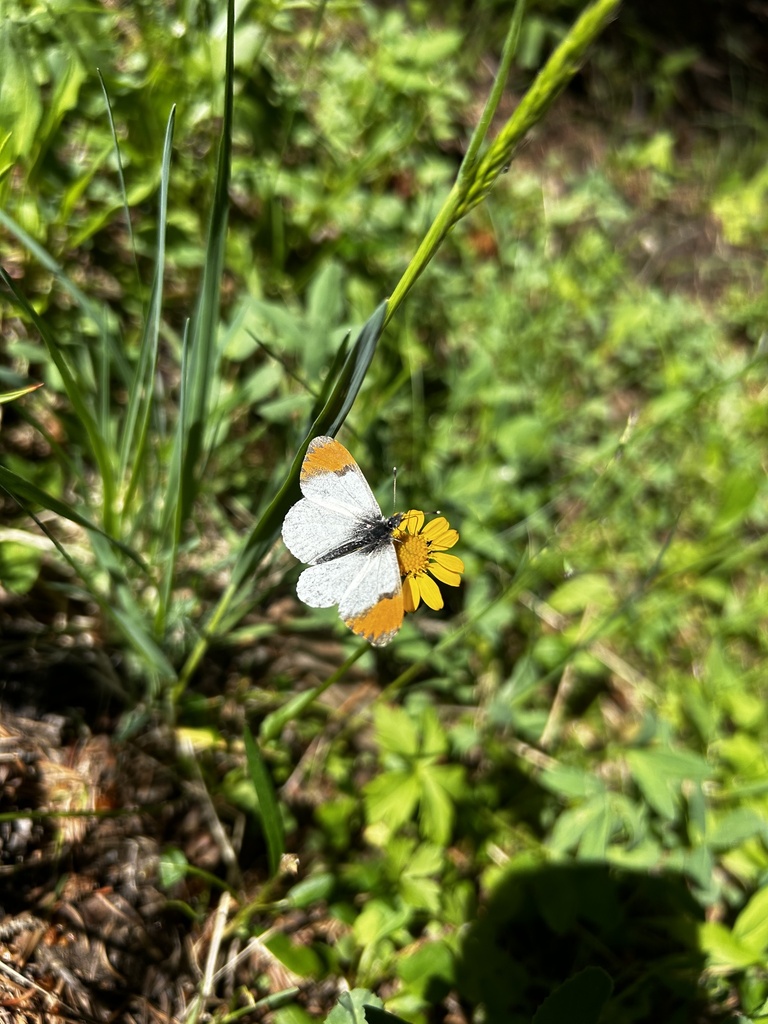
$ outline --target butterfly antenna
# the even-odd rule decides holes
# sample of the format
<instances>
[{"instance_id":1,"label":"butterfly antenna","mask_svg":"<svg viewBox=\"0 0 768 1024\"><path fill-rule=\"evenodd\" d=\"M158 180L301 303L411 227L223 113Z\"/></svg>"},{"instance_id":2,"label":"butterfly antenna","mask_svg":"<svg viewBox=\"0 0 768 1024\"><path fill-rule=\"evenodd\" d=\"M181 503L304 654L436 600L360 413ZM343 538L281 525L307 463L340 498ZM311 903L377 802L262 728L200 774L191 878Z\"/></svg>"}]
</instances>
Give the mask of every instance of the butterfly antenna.
<instances>
[{"instance_id":1,"label":"butterfly antenna","mask_svg":"<svg viewBox=\"0 0 768 1024\"><path fill-rule=\"evenodd\" d=\"M393 514L394 516L397 505L396 502L397 478L397 468L395 465L393 468Z\"/></svg>"}]
</instances>

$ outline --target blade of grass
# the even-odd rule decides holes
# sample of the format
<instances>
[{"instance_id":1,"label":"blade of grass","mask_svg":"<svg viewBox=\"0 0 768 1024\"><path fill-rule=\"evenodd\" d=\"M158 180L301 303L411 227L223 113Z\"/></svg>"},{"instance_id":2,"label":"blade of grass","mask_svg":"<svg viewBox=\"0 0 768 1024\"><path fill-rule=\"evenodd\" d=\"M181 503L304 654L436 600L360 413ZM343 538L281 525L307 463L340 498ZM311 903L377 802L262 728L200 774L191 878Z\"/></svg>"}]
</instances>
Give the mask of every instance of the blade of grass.
<instances>
[{"instance_id":1,"label":"blade of grass","mask_svg":"<svg viewBox=\"0 0 768 1024\"><path fill-rule=\"evenodd\" d=\"M120 480L124 479L129 459L132 453L132 468L123 503L123 509L128 508L141 476L153 402L154 390L153 383L157 365L165 263L165 246L168 200L168 190L176 107L171 110L166 129L162 161L158 218L157 253L151 297L137 364L131 388L122 441L118 476ZM139 424L138 442L136 438L137 420Z\"/></svg>"},{"instance_id":2,"label":"blade of grass","mask_svg":"<svg viewBox=\"0 0 768 1024\"><path fill-rule=\"evenodd\" d=\"M302 462L310 440L315 436L336 433L344 422L361 387L374 355L383 327L387 306L385 301L375 311L361 330L322 409L312 424L294 459L288 474L280 489L248 536L236 560L231 579L182 670L174 698L180 697L208 647L211 639L220 627L240 587L256 567L273 543L289 506L300 497L298 481Z\"/></svg>"},{"instance_id":3,"label":"blade of grass","mask_svg":"<svg viewBox=\"0 0 768 1024\"><path fill-rule=\"evenodd\" d=\"M77 563L44 522L23 504L15 493L6 489L1 476L10 472L0 466L0 486L16 500L56 548L61 556L84 583L89 597L95 601L105 618L112 621L129 646L141 656L145 666L155 667L159 682L166 682L176 678L176 674L164 655L143 630L141 617L136 614L128 615L116 605L112 598L108 599L103 595L88 569L83 564ZM98 547L99 540L124 547L103 534L95 527L89 527L86 521L78 524L94 531L94 547ZM101 563L110 563L115 567L111 577L120 572L119 566L102 551ZM134 557L129 549L125 548L126 553Z\"/></svg>"},{"instance_id":4,"label":"blade of grass","mask_svg":"<svg viewBox=\"0 0 768 1024\"><path fill-rule=\"evenodd\" d=\"M120 550L139 566L145 573L149 574L148 567L142 558L126 544L110 536L87 518L76 511L71 505L57 498L3 466L0 466L0 485L28 512L25 502L38 505L70 521L96 535L100 535L114 547Z\"/></svg>"},{"instance_id":5,"label":"blade of grass","mask_svg":"<svg viewBox=\"0 0 768 1024\"><path fill-rule=\"evenodd\" d=\"M102 513L104 529L108 534L114 530L114 507L115 485L114 473L110 453L97 423L88 406L85 393L49 332L46 325L26 299L16 288L10 276L0 266L0 278L9 290L16 304L29 318L39 333L53 362L61 377L65 390L75 412L84 427L91 446L91 453L98 466L102 481L103 493Z\"/></svg>"},{"instance_id":6,"label":"blade of grass","mask_svg":"<svg viewBox=\"0 0 768 1024\"><path fill-rule=\"evenodd\" d=\"M185 429L187 438L181 482L183 509L181 518L186 519L190 513L200 476L200 467L209 415L210 394L218 358L217 337L220 314L220 288L223 269L229 205L228 192L231 167L232 127L233 122L234 44L235 0L227 0L224 116L219 146L216 176L203 275L198 305L194 318L189 363L189 390Z\"/></svg>"},{"instance_id":7,"label":"blade of grass","mask_svg":"<svg viewBox=\"0 0 768 1024\"><path fill-rule=\"evenodd\" d=\"M584 10L537 76L516 109L487 150L485 156L478 160L477 156L510 69L518 37L525 0L517 0L504 46L502 62L493 88L454 185L415 254L390 297L385 326L436 253L449 231L467 212L484 199L497 179L513 158L515 149L524 136L541 118L580 67L589 46L616 14L621 0L598 0Z\"/></svg>"},{"instance_id":8,"label":"blade of grass","mask_svg":"<svg viewBox=\"0 0 768 1024\"><path fill-rule=\"evenodd\" d=\"M35 383L11 391L0 394L0 404L12 401L34 391L43 386L43 383Z\"/></svg>"},{"instance_id":9,"label":"blade of grass","mask_svg":"<svg viewBox=\"0 0 768 1024\"><path fill-rule=\"evenodd\" d=\"M285 851L284 829L279 807L272 782L258 747L247 725L244 730L244 743L249 773L257 795L260 816L267 846L270 875L275 876L279 869L281 857Z\"/></svg>"},{"instance_id":10,"label":"blade of grass","mask_svg":"<svg viewBox=\"0 0 768 1024\"><path fill-rule=\"evenodd\" d=\"M262 722L259 732L259 737L262 742L267 742L277 737L288 723L296 719L330 687L344 677L348 671L362 655L370 649L368 643L363 641L338 669L333 672L324 682L291 698L275 711L266 716Z\"/></svg>"},{"instance_id":11,"label":"blade of grass","mask_svg":"<svg viewBox=\"0 0 768 1024\"><path fill-rule=\"evenodd\" d=\"M111 104L105 82L100 69L96 67L96 72L102 89L112 138L113 148L116 158L118 174L127 230L129 235L137 281L139 280L139 275L135 244L125 182L121 153L113 116Z\"/></svg>"},{"instance_id":12,"label":"blade of grass","mask_svg":"<svg viewBox=\"0 0 768 1024\"><path fill-rule=\"evenodd\" d=\"M180 486L184 458L186 410L188 387L188 366L190 339L190 324L188 320L185 325L181 353L179 409L169 466L168 479L164 503L164 515L160 530L160 554L164 559L157 612L155 619L155 634L162 637L165 631L183 523L183 505Z\"/></svg>"}]
</instances>

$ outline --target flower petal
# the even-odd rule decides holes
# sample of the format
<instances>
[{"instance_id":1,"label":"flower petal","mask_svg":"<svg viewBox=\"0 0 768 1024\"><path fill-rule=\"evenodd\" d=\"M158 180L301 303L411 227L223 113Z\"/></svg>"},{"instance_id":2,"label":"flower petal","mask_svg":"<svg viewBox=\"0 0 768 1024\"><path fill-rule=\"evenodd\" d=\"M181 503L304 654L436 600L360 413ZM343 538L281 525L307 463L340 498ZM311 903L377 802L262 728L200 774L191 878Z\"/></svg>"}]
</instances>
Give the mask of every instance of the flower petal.
<instances>
[{"instance_id":1,"label":"flower petal","mask_svg":"<svg viewBox=\"0 0 768 1024\"><path fill-rule=\"evenodd\" d=\"M453 573L462 573L466 570L462 559L454 555L440 552L436 553L432 552L430 557L432 562L437 563L445 569Z\"/></svg>"},{"instance_id":2,"label":"flower petal","mask_svg":"<svg viewBox=\"0 0 768 1024\"><path fill-rule=\"evenodd\" d=\"M431 522L423 529L423 534L430 543L433 549L439 550L453 547L457 542L459 538L458 531L450 528L446 520L442 517ZM436 529L435 524L440 524Z\"/></svg>"},{"instance_id":3,"label":"flower petal","mask_svg":"<svg viewBox=\"0 0 768 1024\"><path fill-rule=\"evenodd\" d=\"M410 613L415 611L419 604L420 598L419 587L413 577L406 577L402 583L403 604L405 612Z\"/></svg>"},{"instance_id":4,"label":"flower petal","mask_svg":"<svg viewBox=\"0 0 768 1024\"><path fill-rule=\"evenodd\" d=\"M449 529L449 524L445 517L439 515L439 517L429 522L424 528L423 532L430 540L434 540L441 533Z\"/></svg>"},{"instance_id":5,"label":"flower petal","mask_svg":"<svg viewBox=\"0 0 768 1024\"><path fill-rule=\"evenodd\" d=\"M459 586L461 582L461 577L458 573L447 569L433 560L430 566L430 571L435 578L448 585L453 586Z\"/></svg>"},{"instance_id":6,"label":"flower petal","mask_svg":"<svg viewBox=\"0 0 768 1024\"><path fill-rule=\"evenodd\" d=\"M420 532L424 523L425 516L423 511L411 509L404 514L400 528L410 533L415 534Z\"/></svg>"},{"instance_id":7,"label":"flower petal","mask_svg":"<svg viewBox=\"0 0 768 1024\"><path fill-rule=\"evenodd\" d=\"M432 610L440 610L443 606L443 599L437 584L429 577L424 575L419 578L419 587L422 599Z\"/></svg>"}]
</instances>

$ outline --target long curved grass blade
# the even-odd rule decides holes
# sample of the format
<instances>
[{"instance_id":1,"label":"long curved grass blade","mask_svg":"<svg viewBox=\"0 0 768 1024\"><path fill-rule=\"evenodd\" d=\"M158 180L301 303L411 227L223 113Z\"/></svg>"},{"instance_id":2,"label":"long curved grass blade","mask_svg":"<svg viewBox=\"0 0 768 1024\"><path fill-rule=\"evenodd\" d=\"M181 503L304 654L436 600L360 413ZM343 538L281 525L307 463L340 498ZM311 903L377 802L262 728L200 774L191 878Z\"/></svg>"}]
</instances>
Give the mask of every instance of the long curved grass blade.
<instances>
[{"instance_id":1,"label":"long curved grass blade","mask_svg":"<svg viewBox=\"0 0 768 1024\"><path fill-rule=\"evenodd\" d=\"M181 483L184 520L189 513L200 478L206 428L208 424L210 396L218 359L217 338L220 313L220 288L223 269L229 206L228 191L230 179L234 98L234 39L235 17L234 0L227 0L226 52L224 89L225 99L216 175L203 274L198 305L194 319L190 352L187 414L185 429L187 439Z\"/></svg>"},{"instance_id":2,"label":"long curved grass blade","mask_svg":"<svg viewBox=\"0 0 768 1024\"><path fill-rule=\"evenodd\" d=\"M39 263L55 277L77 305L87 314L98 328L100 333L107 329L107 313L96 305L70 279L63 269L43 247L4 211L0 208L0 224L4 227L37 259Z\"/></svg>"},{"instance_id":3,"label":"long curved grass blade","mask_svg":"<svg viewBox=\"0 0 768 1024\"><path fill-rule=\"evenodd\" d=\"M175 569L183 523L183 506L180 486L185 446L185 434L184 430L187 395L187 368L190 340L190 324L187 320L184 331L181 356L179 409L168 470L168 478L163 509L163 518L160 530L161 537L159 549L165 558L162 575L157 612L155 620L155 630L158 637L164 633L175 573Z\"/></svg>"},{"instance_id":4,"label":"long curved grass blade","mask_svg":"<svg viewBox=\"0 0 768 1024\"><path fill-rule=\"evenodd\" d=\"M86 400L86 395L48 330L47 326L24 296L19 292L9 275L0 266L0 278L9 290L16 305L27 315L38 331L61 377L68 397L89 438L92 454L99 468L102 480L104 502L103 506L104 524L108 531L113 525L112 517L115 489L114 471L109 452L104 438Z\"/></svg>"},{"instance_id":5,"label":"long curved grass blade","mask_svg":"<svg viewBox=\"0 0 768 1024\"><path fill-rule=\"evenodd\" d=\"M335 435L343 424L362 385L371 363L382 330L387 306L385 301L376 310L362 328L342 367L325 403L313 422L293 462L285 482L250 534L233 570L233 582L236 586L253 571L274 540L290 504L299 497L298 482L302 462L310 440L317 435Z\"/></svg>"},{"instance_id":6,"label":"long curved grass blade","mask_svg":"<svg viewBox=\"0 0 768 1024\"><path fill-rule=\"evenodd\" d=\"M72 506L48 493L5 467L0 466L0 485L24 507L24 502L29 502L40 506L80 526L85 529L103 537L114 547L120 550L146 572L150 571L141 557L126 544L110 536L84 516L77 512Z\"/></svg>"},{"instance_id":7,"label":"long curved grass blade","mask_svg":"<svg viewBox=\"0 0 768 1024\"><path fill-rule=\"evenodd\" d=\"M258 800L260 816L267 846L270 873L273 877L278 871L281 857L285 850L283 825L279 807L273 785L258 747L247 725L244 730L244 744L250 777L255 789Z\"/></svg>"},{"instance_id":8,"label":"long curved grass blade","mask_svg":"<svg viewBox=\"0 0 768 1024\"><path fill-rule=\"evenodd\" d=\"M523 0L517 0L508 31L498 75L482 117L474 134L456 181L390 297L387 314L388 322L436 253L453 225L485 198L502 172L509 164L519 143L530 129L539 121L579 68L584 59L589 46L616 14L621 0L597 0L585 9L540 72L511 116L481 158L477 157L509 71L519 35L524 5Z\"/></svg>"},{"instance_id":9,"label":"long curved grass blade","mask_svg":"<svg viewBox=\"0 0 768 1024\"><path fill-rule=\"evenodd\" d=\"M11 391L10 392L0 393L0 404L12 401L34 391L43 386L43 382L31 384Z\"/></svg>"},{"instance_id":10,"label":"long curved grass blade","mask_svg":"<svg viewBox=\"0 0 768 1024\"><path fill-rule=\"evenodd\" d=\"M298 481L302 462L310 440L317 435L337 433L347 416L367 374L383 329L387 307L386 301L379 305L363 327L346 359L324 406L313 422L293 461L285 481L247 538L233 569L232 578L180 673L179 684L174 695L177 699L185 688L208 647L209 642L221 625L240 587L254 570L274 541L286 512L299 495Z\"/></svg>"},{"instance_id":11,"label":"long curved grass blade","mask_svg":"<svg viewBox=\"0 0 768 1024\"><path fill-rule=\"evenodd\" d=\"M176 109L174 105L170 113L166 130L162 162L158 219L157 256L151 297L138 360L130 392L120 455L119 479L123 479L130 458L133 466L123 505L128 508L142 471L144 451L146 444L154 394L153 381L157 365L165 263L165 247L170 167ZM138 440L136 436L137 421L139 425Z\"/></svg>"},{"instance_id":12,"label":"long curved grass blade","mask_svg":"<svg viewBox=\"0 0 768 1024\"><path fill-rule=\"evenodd\" d=\"M130 238L131 249L138 278L138 267L136 257L136 250L128 201L120 148L114 121L110 99L100 68L95 68L103 92L116 160L127 230Z\"/></svg>"}]
</instances>

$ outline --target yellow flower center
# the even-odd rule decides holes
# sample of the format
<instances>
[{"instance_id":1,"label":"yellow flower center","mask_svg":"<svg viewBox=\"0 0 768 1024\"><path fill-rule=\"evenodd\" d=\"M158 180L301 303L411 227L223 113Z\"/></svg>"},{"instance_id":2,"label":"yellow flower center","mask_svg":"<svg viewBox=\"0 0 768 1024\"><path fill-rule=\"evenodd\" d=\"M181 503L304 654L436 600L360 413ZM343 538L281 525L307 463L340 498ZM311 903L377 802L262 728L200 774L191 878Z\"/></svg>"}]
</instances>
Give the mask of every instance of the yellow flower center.
<instances>
[{"instance_id":1,"label":"yellow flower center","mask_svg":"<svg viewBox=\"0 0 768 1024\"><path fill-rule=\"evenodd\" d=\"M404 534L400 542L397 546L397 553L401 574L407 576L420 574L426 572L429 562L429 543L421 534Z\"/></svg>"}]
</instances>

